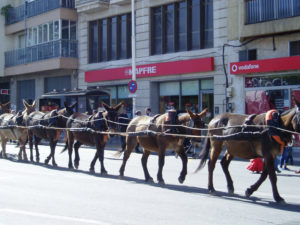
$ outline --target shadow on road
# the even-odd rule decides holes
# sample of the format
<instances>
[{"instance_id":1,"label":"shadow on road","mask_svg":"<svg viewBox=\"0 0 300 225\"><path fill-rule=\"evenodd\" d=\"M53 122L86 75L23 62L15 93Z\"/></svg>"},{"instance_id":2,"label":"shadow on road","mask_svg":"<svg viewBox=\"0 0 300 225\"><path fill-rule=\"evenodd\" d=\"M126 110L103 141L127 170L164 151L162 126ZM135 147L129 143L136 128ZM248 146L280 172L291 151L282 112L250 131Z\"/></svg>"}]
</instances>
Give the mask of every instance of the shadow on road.
<instances>
[{"instance_id":1,"label":"shadow on road","mask_svg":"<svg viewBox=\"0 0 300 225\"><path fill-rule=\"evenodd\" d=\"M103 179L107 179L122 180L139 184L143 184L148 185L159 188L188 193L197 194L209 195L208 190L203 188L196 187L184 185L163 184L165 185L152 182L147 182L143 179L136 178L132 177L126 177L121 178L117 175L113 175L107 174L108 175L103 175L99 173L91 173L91 172L78 169L77 170L64 167L54 167L51 165L47 165L43 163L29 162L18 160L18 156L13 154L7 154L7 159L13 162L27 164L31 164L42 167L59 171L64 171L72 173L79 173L101 178ZM216 195L210 195L213 197L218 197L227 200L232 201L236 201L255 204L258 205L272 208L285 211L300 212L300 204L287 203L285 204L279 204L273 201L273 199L258 198L254 196L248 198L245 196L237 194L231 195L226 192L217 191ZM295 176L299 177L300 176L294 175L279 174L279 176Z\"/></svg>"}]
</instances>

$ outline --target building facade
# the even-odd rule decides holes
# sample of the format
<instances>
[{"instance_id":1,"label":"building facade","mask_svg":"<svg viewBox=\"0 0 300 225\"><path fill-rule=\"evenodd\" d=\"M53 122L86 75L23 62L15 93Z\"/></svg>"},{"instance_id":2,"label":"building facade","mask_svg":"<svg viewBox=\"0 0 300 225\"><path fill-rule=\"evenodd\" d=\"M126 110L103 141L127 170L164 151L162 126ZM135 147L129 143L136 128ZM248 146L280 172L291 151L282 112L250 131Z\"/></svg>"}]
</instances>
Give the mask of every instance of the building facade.
<instances>
[{"instance_id":1,"label":"building facade","mask_svg":"<svg viewBox=\"0 0 300 225\"><path fill-rule=\"evenodd\" d=\"M207 107L209 108L208 121L213 115L226 111L226 95L225 78L223 70L222 45L227 42L227 0L187 0L183 1L137 0L135 4L136 25L135 30L137 91L136 92L136 108L143 111L147 107L151 107L153 113L163 113L170 108L174 108L184 111L187 106L195 112L198 112ZM128 89L128 84L132 77L131 65L132 61L131 54L131 0L92 1L76 0L76 6L78 14L79 49L79 78L78 83L80 88L101 86L110 89L113 104L123 101L129 113L132 108L132 102L131 95Z\"/></svg>"},{"instance_id":2,"label":"building facade","mask_svg":"<svg viewBox=\"0 0 300 225\"><path fill-rule=\"evenodd\" d=\"M281 112L294 106L294 98L300 100L300 25L299 21L300 17L300 1L294 0L274 0L270 1L264 0L254 0L248 1L228 0L228 37L229 41L226 50L228 57L228 73L231 81L230 85L233 90L233 96L232 101L236 112L249 114L265 112L275 108Z\"/></svg>"},{"instance_id":3,"label":"building facade","mask_svg":"<svg viewBox=\"0 0 300 225\"><path fill-rule=\"evenodd\" d=\"M1 1L0 5L2 13L1 18L1 27L4 32L1 32L0 40L4 40L5 45L1 45L1 52L0 63L2 70L0 76L0 88L9 90L8 93L12 108L18 110L23 108L22 100L24 99L30 102L38 99L41 95L54 89L59 90L77 88L78 70L77 15L74 0L48 0L20 1ZM3 101L5 96L1 95ZM63 106L63 102L58 104ZM44 104L53 104L50 102Z\"/></svg>"}]
</instances>

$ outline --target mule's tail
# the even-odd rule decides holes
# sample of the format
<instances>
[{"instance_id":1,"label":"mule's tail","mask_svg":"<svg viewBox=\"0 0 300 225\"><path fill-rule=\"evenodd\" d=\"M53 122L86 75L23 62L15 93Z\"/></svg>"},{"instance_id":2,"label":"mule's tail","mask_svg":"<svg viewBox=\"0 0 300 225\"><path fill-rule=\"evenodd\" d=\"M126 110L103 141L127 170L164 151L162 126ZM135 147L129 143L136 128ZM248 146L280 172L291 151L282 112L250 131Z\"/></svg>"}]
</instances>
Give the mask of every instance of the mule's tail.
<instances>
[{"instance_id":1,"label":"mule's tail","mask_svg":"<svg viewBox=\"0 0 300 225\"><path fill-rule=\"evenodd\" d=\"M68 148L68 140L67 142L66 140L65 145L60 154L61 154L67 150Z\"/></svg>"},{"instance_id":2,"label":"mule's tail","mask_svg":"<svg viewBox=\"0 0 300 225\"><path fill-rule=\"evenodd\" d=\"M194 173L195 173L202 169L205 165L209 155L209 151L211 146L210 138L208 136L205 140L204 145L201 152L199 156L201 160L199 165L195 171Z\"/></svg>"}]
</instances>

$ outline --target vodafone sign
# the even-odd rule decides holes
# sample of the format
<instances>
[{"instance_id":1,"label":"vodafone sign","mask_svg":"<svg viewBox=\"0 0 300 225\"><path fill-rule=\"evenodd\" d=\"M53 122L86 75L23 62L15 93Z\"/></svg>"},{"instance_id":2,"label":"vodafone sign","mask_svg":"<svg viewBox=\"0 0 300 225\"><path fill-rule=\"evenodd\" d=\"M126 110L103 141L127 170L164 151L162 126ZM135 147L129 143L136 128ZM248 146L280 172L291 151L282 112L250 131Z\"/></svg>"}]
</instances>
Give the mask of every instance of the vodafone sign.
<instances>
[{"instance_id":1,"label":"vodafone sign","mask_svg":"<svg viewBox=\"0 0 300 225\"><path fill-rule=\"evenodd\" d=\"M277 58L273 59L257 60L240 62L236 62L230 63L230 73L234 75L243 74L253 73L266 72L282 71L287 70L295 70L300 69L300 56L293 56L291 57Z\"/></svg>"},{"instance_id":2,"label":"vodafone sign","mask_svg":"<svg viewBox=\"0 0 300 225\"><path fill-rule=\"evenodd\" d=\"M201 72L214 71L214 57L209 57L207 58L202 58L198 59L177 61L161 63L136 66L136 77L148 77L170 75L185 74ZM100 70L90 71L85 72L85 82L93 82L113 80L128 79L132 78L132 67L123 67L121 68L116 68Z\"/></svg>"}]
</instances>

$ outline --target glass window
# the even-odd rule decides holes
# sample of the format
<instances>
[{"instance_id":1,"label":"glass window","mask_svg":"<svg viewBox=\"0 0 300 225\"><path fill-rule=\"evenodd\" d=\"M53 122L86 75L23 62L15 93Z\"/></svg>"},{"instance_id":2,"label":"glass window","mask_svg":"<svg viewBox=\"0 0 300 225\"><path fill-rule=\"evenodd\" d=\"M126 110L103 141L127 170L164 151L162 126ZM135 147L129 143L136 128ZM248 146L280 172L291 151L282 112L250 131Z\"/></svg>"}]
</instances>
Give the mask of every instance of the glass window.
<instances>
[{"instance_id":1,"label":"glass window","mask_svg":"<svg viewBox=\"0 0 300 225\"><path fill-rule=\"evenodd\" d=\"M59 38L59 29L60 31L59 26L59 21L54 21L54 29L53 38L54 40L58 40Z\"/></svg>"},{"instance_id":2,"label":"glass window","mask_svg":"<svg viewBox=\"0 0 300 225\"><path fill-rule=\"evenodd\" d=\"M204 48L212 48L213 46L213 17L212 19L213 11L213 0L205 0L204 10L205 14L204 17L202 14L202 19L204 19Z\"/></svg>"},{"instance_id":3,"label":"glass window","mask_svg":"<svg viewBox=\"0 0 300 225\"><path fill-rule=\"evenodd\" d=\"M53 22L49 22L49 41L53 41L53 32L54 34L53 27Z\"/></svg>"},{"instance_id":4,"label":"glass window","mask_svg":"<svg viewBox=\"0 0 300 225\"><path fill-rule=\"evenodd\" d=\"M96 21L94 21L90 23L90 56L90 63L97 62L98 60L98 45L99 47L98 40L98 22Z\"/></svg>"},{"instance_id":5,"label":"glass window","mask_svg":"<svg viewBox=\"0 0 300 225\"><path fill-rule=\"evenodd\" d=\"M69 21L67 20L62 20L62 39L69 39Z\"/></svg>"},{"instance_id":6,"label":"glass window","mask_svg":"<svg viewBox=\"0 0 300 225\"><path fill-rule=\"evenodd\" d=\"M43 27L43 43L48 42L48 24L44 24Z\"/></svg>"},{"instance_id":7,"label":"glass window","mask_svg":"<svg viewBox=\"0 0 300 225\"><path fill-rule=\"evenodd\" d=\"M166 31L165 37L166 35L165 42L166 50L164 50L168 53L169 52L174 52L174 40L175 42L174 33L174 26L175 22L174 13L174 4L173 4L166 6L165 16L166 14L165 24L166 22L166 26L165 33Z\"/></svg>"},{"instance_id":8,"label":"glass window","mask_svg":"<svg viewBox=\"0 0 300 225\"><path fill-rule=\"evenodd\" d=\"M42 41L43 37L43 30L42 32L43 28L42 25L39 25L38 28L38 43L41 44L43 40Z\"/></svg>"},{"instance_id":9,"label":"glass window","mask_svg":"<svg viewBox=\"0 0 300 225\"><path fill-rule=\"evenodd\" d=\"M205 80L201 80L201 90L209 89L213 89L214 87L214 83L213 79L209 79Z\"/></svg>"},{"instance_id":10,"label":"glass window","mask_svg":"<svg viewBox=\"0 0 300 225\"><path fill-rule=\"evenodd\" d=\"M200 47L200 0L193 0L191 3L191 41L191 49L199 49Z\"/></svg>"},{"instance_id":11,"label":"glass window","mask_svg":"<svg viewBox=\"0 0 300 225\"><path fill-rule=\"evenodd\" d=\"M69 76L62 76L60 77L51 77L45 78L45 93L52 91L55 89L58 91L63 90L63 89L70 90L71 88L71 77Z\"/></svg>"},{"instance_id":12,"label":"glass window","mask_svg":"<svg viewBox=\"0 0 300 225\"><path fill-rule=\"evenodd\" d=\"M76 22L70 21L70 40L76 40L77 39L76 36L77 36L76 33Z\"/></svg>"},{"instance_id":13,"label":"glass window","mask_svg":"<svg viewBox=\"0 0 300 225\"><path fill-rule=\"evenodd\" d=\"M100 61L107 61L107 33L108 35L107 30L107 19L105 19L101 21L101 48Z\"/></svg>"},{"instance_id":14,"label":"glass window","mask_svg":"<svg viewBox=\"0 0 300 225\"><path fill-rule=\"evenodd\" d=\"M185 96L194 95L198 95L199 93L199 82L198 80L194 80L192 81L182 81L182 95Z\"/></svg>"},{"instance_id":15,"label":"glass window","mask_svg":"<svg viewBox=\"0 0 300 225\"><path fill-rule=\"evenodd\" d=\"M118 98L120 99L124 99L128 98L129 93L128 86L126 85L122 85L124 86L118 86Z\"/></svg>"},{"instance_id":16,"label":"glass window","mask_svg":"<svg viewBox=\"0 0 300 225\"><path fill-rule=\"evenodd\" d=\"M162 53L162 22L161 7L158 7L153 9L153 20L152 37L153 41L152 48L153 54L158 54Z\"/></svg>"},{"instance_id":17,"label":"glass window","mask_svg":"<svg viewBox=\"0 0 300 225\"><path fill-rule=\"evenodd\" d=\"M110 58L111 60L115 60L117 57L117 17L113 17L112 19L111 17L111 34L110 34L111 36L110 41L111 39L110 52Z\"/></svg>"},{"instance_id":18,"label":"glass window","mask_svg":"<svg viewBox=\"0 0 300 225\"><path fill-rule=\"evenodd\" d=\"M179 95L180 93L180 83L178 82L163 82L165 83L160 83L160 95L163 96Z\"/></svg>"},{"instance_id":19,"label":"glass window","mask_svg":"<svg viewBox=\"0 0 300 225\"><path fill-rule=\"evenodd\" d=\"M27 30L27 45L29 48L32 44L33 40L32 33L32 29L31 28Z\"/></svg>"},{"instance_id":20,"label":"glass window","mask_svg":"<svg viewBox=\"0 0 300 225\"><path fill-rule=\"evenodd\" d=\"M127 36L127 15L122 15L120 19L120 54L119 58L121 59L125 59L127 56Z\"/></svg>"},{"instance_id":21,"label":"glass window","mask_svg":"<svg viewBox=\"0 0 300 225\"><path fill-rule=\"evenodd\" d=\"M179 3L178 16L178 50L181 51L186 51L187 49L187 3L185 2L181 2Z\"/></svg>"},{"instance_id":22,"label":"glass window","mask_svg":"<svg viewBox=\"0 0 300 225\"><path fill-rule=\"evenodd\" d=\"M293 56L300 55L300 41L294 41L290 42L290 56Z\"/></svg>"},{"instance_id":23,"label":"glass window","mask_svg":"<svg viewBox=\"0 0 300 225\"><path fill-rule=\"evenodd\" d=\"M34 27L32 30L33 41L32 44L35 45L37 44L38 36L37 27Z\"/></svg>"}]
</instances>

